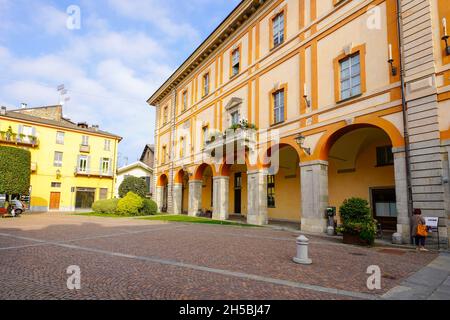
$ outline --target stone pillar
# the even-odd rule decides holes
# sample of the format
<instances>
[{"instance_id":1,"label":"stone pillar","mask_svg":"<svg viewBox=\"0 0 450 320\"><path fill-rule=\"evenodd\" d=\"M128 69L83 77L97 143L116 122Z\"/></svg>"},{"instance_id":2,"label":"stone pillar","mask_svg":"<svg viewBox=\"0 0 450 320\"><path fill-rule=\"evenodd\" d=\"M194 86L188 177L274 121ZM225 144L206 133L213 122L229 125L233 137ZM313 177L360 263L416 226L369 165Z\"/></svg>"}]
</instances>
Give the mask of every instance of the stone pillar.
<instances>
[{"instance_id":1,"label":"stone pillar","mask_svg":"<svg viewBox=\"0 0 450 320\"><path fill-rule=\"evenodd\" d=\"M327 221L325 217L325 209L329 206L328 197L328 161L313 161L304 164L300 164L301 170L301 192L302 210L301 229L308 232L325 233L327 226Z\"/></svg>"},{"instance_id":2,"label":"stone pillar","mask_svg":"<svg viewBox=\"0 0 450 320\"><path fill-rule=\"evenodd\" d=\"M173 185L173 211L171 211L175 214L182 214L182 201L183 185L181 184L177 183Z\"/></svg>"},{"instance_id":3,"label":"stone pillar","mask_svg":"<svg viewBox=\"0 0 450 320\"><path fill-rule=\"evenodd\" d=\"M196 216L200 208L201 210L202 194L202 187L203 181L193 180L189 182L189 211L188 209L189 216Z\"/></svg>"},{"instance_id":4,"label":"stone pillar","mask_svg":"<svg viewBox=\"0 0 450 320\"><path fill-rule=\"evenodd\" d=\"M156 189L155 196L155 200L157 204L158 210L158 212L162 212L162 210L164 202L163 196L164 192L164 187L160 186L157 186Z\"/></svg>"},{"instance_id":5,"label":"stone pillar","mask_svg":"<svg viewBox=\"0 0 450 320\"><path fill-rule=\"evenodd\" d=\"M409 161L410 165L412 190L413 207L422 210L424 217L439 217L440 221L441 239L445 247L448 243L448 219L443 178L444 171L442 158L439 119L439 104L438 100L435 56L441 52L435 52L434 40L440 41L434 28L432 0L401 0L402 28L401 32L403 59L403 69L405 84L405 97L407 104L407 123L410 157Z\"/></svg>"},{"instance_id":6,"label":"stone pillar","mask_svg":"<svg viewBox=\"0 0 450 320\"><path fill-rule=\"evenodd\" d=\"M267 196L267 171L254 171L252 172L248 172L248 208L247 223L255 225L264 225L268 224Z\"/></svg>"},{"instance_id":7,"label":"stone pillar","mask_svg":"<svg viewBox=\"0 0 450 320\"><path fill-rule=\"evenodd\" d=\"M408 211L407 178L406 167L406 156L404 148L393 148L394 157L395 179L396 195L397 217L397 233L393 235L393 243L398 244L409 244L411 240L410 239L410 214Z\"/></svg>"},{"instance_id":8,"label":"stone pillar","mask_svg":"<svg viewBox=\"0 0 450 320\"><path fill-rule=\"evenodd\" d=\"M213 178L214 187L213 198L213 219L220 220L227 220L229 216L229 177L221 176Z\"/></svg>"}]
</instances>

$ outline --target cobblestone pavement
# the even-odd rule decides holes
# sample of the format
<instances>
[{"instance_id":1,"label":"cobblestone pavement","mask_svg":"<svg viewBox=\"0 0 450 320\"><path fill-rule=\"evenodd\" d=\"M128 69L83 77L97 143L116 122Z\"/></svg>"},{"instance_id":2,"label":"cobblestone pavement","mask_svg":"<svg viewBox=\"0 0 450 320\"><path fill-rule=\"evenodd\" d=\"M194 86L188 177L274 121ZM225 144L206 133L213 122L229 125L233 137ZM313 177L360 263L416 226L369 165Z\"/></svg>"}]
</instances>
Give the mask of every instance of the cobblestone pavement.
<instances>
[{"instance_id":1,"label":"cobblestone pavement","mask_svg":"<svg viewBox=\"0 0 450 320\"><path fill-rule=\"evenodd\" d=\"M156 222L144 220L90 217L59 214L40 214L36 215L26 215L19 219L0 219L0 299L234 299L238 300L255 299L378 299L438 257L435 253L420 254L408 250L385 248L365 248L343 245L335 240L318 236L310 236L310 255L314 263L310 266L302 266L291 262L296 250L295 238L298 234L265 228L253 228ZM372 265L380 266L382 273L382 290L370 291L367 287L367 268ZM81 290L71 291L67 289L67 268L75 264L81 268Z\"/></svg>"}]
</instances>

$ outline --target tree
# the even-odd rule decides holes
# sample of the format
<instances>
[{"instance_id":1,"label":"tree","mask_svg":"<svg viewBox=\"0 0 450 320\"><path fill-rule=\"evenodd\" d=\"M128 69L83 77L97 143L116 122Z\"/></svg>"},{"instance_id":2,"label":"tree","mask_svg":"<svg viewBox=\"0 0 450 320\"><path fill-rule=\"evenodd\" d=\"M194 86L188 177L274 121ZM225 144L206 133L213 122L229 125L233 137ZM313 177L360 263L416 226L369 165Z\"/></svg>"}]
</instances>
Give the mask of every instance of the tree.
<instances>
[{"instance_id":1,"label":"tree","mask_svg":"<svg viewBox=\"0 0 450 320\"><path fill-rule=\"evenodd\" d=\"M141 178L130 176L126 177L122 183L119 188L119 195L122 199L123 198L130 192L132 192L138 195L143 198L146 196L148 188L146 181Z\"/></svg>"},{"instance_id":2,"label":"tree","mask_svg":"<svg viewBox=\"0 0 450 320\"><path fill-rule=\"evenodd\" d=\"M31 160L31 155L29 151L18 148L0 146L0 194L28 194L30 186Z\"/></svg>"}]
</instances>

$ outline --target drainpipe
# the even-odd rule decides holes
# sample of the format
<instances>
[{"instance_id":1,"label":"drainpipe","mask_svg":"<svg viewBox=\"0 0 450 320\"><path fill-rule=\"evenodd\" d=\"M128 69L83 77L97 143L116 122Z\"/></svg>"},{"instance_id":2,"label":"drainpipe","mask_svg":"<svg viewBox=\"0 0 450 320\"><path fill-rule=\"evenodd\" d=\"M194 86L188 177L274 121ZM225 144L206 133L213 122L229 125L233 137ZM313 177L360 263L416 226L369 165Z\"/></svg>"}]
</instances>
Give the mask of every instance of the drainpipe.
<instances>
[{"instance_id":1,"label":"drainpipe","mask_svg":"<svg viewBox=\"0 0 450 320\"><path fill-rule=\"evenodd\" d=\"M407 214L412 215L413 209L412 184L411 174L410 159L410 145L408 125L407 110L406 96L405 89L404 66L403 43L403 37L401 9L401 0L397 0L397 18L398 40L400 55L400 73L401 85L402 107L403 120L404 128L405 150L406 169L407 185L408 209L409 213Z\"/></svg>"}]
</instances>

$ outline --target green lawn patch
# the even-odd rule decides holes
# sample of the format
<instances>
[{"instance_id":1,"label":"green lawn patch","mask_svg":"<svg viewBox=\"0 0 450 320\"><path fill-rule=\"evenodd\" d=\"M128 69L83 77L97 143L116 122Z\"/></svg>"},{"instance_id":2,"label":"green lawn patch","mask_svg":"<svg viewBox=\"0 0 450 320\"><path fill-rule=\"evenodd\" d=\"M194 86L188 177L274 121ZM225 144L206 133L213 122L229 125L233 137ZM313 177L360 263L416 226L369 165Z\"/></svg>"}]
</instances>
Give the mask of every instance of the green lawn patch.
<instances>
[{"instance_id":1,"label":"green lawn patch","mask_svg":"<svg viewBox=\"0 0 450 320\"><path fill-rule=\"evenodd\" d=\"M260 227L258 226L252 225L235 222L227 221L215 220L207 218L194 217L182 215L165 215L163 216L156 216L140 218L140 219L147 220L157 221L176 222L190 223L203 224L224 225L229 226L252 227Z\"/></svg>"}]
</instances>

